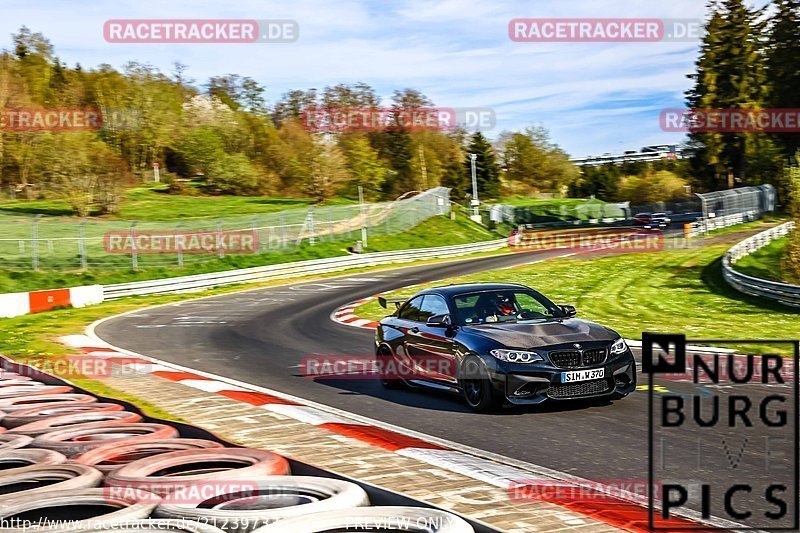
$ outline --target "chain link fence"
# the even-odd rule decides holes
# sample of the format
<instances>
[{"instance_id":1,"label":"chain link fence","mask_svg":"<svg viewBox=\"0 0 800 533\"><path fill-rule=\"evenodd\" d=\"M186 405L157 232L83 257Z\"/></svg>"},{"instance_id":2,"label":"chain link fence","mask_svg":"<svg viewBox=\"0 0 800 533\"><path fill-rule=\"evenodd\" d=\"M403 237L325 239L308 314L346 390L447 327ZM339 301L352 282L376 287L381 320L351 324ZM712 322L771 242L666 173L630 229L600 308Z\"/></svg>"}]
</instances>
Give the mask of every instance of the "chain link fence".
<instances>
[{"instance_id":1,"label":"chain link fence","mask_svg":"<svg viewBox=\"0 0 800 533\"><path fill-rule=\"evenodd\" d=\"M755 220L765 213L774 211L776 207L776 191L772 185L767 184L759 186L745 187L707 193L697 194L701 203L702 217L696 222L696 232L702 234L715 230Z\"/></svg>"},{"instance_id":2,"label":"chain link fence","mask_svg":"<svg viewBox=\"0 0 800 533\"><path fill-rule=\"evenodd\" d=\"M610 223L627 218L629 208L627 203L608 203L597 200L587 200L580 203L567 204L558 202L548 203L547 202L531 206L516 206L501 204L493 206L485 212L484 219L497 223L504 222L514 225L578 225L603 222Z\"/></svg>"},{"instance_id":3,"label":"chain link fence","mask_svg":"<svg viewBox=\"0 0 800 533\"><path fill-rule=\"evenodd\" d=\"M66 270L171 268L206 263L234 254L266 254L292 251L301 245L314 246L330 242L339 242L353 245L370 237L404 232L432 216L450 214L449 188L438 187L409 198L392 202L313 207L252 216L227 217L214 219L188 219L177 222L139 221L23 215L0 210L0 268L15 270Z\"/></svg>"}]
</instances>

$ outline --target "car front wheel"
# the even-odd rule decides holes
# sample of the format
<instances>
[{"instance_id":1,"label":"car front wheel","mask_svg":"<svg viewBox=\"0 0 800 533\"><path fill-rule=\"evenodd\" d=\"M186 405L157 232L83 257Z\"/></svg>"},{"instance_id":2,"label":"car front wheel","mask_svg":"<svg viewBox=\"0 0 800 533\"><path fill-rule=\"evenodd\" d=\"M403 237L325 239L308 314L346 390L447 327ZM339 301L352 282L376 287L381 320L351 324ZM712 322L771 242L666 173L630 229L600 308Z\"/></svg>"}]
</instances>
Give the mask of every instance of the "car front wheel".
<instances>
[{"instance_id":1,"label":"car front wheel","mask_svg":"<svg viewBox=\"0 0 800 533\"><path fill-rule=\"evenodd\" d=\"M473 356L465 359L461 367L461 378L459 382L465 400L469 407L478 412L487 412L500 406L502 401L496 394L490 379L488 371L482 360L479 357Z\"/></svg>"}]
</instances>

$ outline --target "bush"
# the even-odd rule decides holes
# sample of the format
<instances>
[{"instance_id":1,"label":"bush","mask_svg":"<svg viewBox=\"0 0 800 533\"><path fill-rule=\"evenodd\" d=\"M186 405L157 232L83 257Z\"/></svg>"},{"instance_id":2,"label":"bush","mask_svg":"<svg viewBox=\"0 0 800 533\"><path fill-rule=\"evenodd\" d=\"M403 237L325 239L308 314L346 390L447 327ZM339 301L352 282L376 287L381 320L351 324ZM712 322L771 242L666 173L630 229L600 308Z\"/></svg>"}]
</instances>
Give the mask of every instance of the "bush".
<instances>
[{"instance_id":1,"label":"bush","mask_svg":"<svg viewBox=\"0 0 800 533\"><path fill-rule=\"evenodd\" d=\"M800 284L800 229L796 229L789 235L789 242L786 247L781 262L781 279L788 283L796 284Z\"/></svg>"},{"instance_id":2,"label":"bush","mask_svg":"<svg viewBox=\"0 0 800 533\"><path fill-rule=\"evenodd\" d=\"M789 242L786 247L781 263L782 278L789 283L800 284L800 153L798 153L795 164L786 170L786 181L790 196L790 208L796 225L795 230L789 235Z\"/></svg>"},{"instance_id":3,"label":"bush","mask_svg":"<svg viewBox=\"0 0 800 533\"><path fill-rule=\"evenodd\" d=\"M212 163L209 169L208 176L215 186L219 188L222 192L237 194L256 194L260 192L260 174L244 154L225 154L217 160Z\"/></svg>"}]
</instances>

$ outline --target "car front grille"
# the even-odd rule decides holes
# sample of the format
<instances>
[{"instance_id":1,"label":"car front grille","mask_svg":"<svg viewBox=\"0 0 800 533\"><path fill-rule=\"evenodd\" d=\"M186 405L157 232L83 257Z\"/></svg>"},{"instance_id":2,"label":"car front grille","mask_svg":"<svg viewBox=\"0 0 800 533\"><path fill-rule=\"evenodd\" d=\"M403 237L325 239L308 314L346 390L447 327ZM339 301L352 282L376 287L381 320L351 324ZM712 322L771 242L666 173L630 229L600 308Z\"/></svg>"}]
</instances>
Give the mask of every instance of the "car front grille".
<instances>
[{"instance_id":1,"label":"car front grille","mask_svg":"<svg viewBox=\"0 0 800 533\"><path fill-rule=\"evenodd\" d=\"M580 352L576 350L570 350L568 351L556 351L550 352L549 356L552 363L556 366L564 368L573 368L580 365Z\"/></svg>"},{"instance_id":2,"label":"car front grille","mask_svg":"<svg viewBox=\"0 0 800 533\"><path fill-rule=\"evenodd\" d=\"M606 352L605 348L599 348L595 349L588 349L583 352L583 365L585 366L596 365L601 363L605 360Z\"/></svg>"},{"instance_id":3,"label":"car front grille","mask_svg":"<svg viewBox=\"0 0 800 533\"><path fill-rule=\"evenodd\" d=\"M550 398L569 398L593 396L605 393L609 390L609 384L607 379L599 379L590 381L574 383L554 385L549 388L547 393Z\"/></svg>"},{"instance_id":4,"label":"car front grille","mask_svg":"<svg viewBox=\"0 0 800 533\"><path fill-rule=\"evenodd\" d=\"M606 357L606 348L594 348L585 350L557 350L549 353L550 360L554 366L562 368L574 368L597 365L603 363Z\"/></svg>"}]
</instances>

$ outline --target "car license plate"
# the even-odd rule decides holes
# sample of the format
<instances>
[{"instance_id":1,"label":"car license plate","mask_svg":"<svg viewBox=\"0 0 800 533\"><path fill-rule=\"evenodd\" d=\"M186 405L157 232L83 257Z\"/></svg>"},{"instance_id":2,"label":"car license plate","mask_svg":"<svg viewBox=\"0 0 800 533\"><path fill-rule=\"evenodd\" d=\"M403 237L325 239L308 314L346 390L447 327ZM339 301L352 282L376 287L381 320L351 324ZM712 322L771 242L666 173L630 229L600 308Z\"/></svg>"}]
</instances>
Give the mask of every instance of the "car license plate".
<instances>
[{"instance_id":1,"label":"car license plate","mask_svg":"<svg viewBox=\"0 0 800 533\"><path fill-rule=\"evenodd\" d=\"M598 369L592 369L568 372L561 373L561 383L569 383L603 378L605 375L605 368L600 368Z\"/></svg>"}]
</instances>

